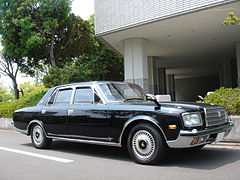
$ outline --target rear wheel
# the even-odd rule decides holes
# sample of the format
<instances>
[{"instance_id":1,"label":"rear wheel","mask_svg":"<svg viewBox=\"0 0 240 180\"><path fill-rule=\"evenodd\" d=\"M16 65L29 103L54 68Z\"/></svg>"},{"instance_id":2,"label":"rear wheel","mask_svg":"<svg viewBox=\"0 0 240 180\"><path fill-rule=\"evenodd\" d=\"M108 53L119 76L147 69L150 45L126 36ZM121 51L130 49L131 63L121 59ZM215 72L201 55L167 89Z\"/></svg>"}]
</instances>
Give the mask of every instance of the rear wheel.
<instances>
[{"instance_id":1,"label":"rear wheel","mask_svg":"<svg viewBox=\"0 0 240 180\"><path fill-rule=\"evenodd\" d=\"M164 139L159 131L154 127L148 124L139 124L131 129L128 139L127 144L127 146L129 153L134 160L138 163L143 164L155 164L157 163L164 158L165 153L167 148Z\"/></svg>"},{"instance_id":2,"label":"rear wheel","mask_svg":"<svg viewBox=\"0 0 240 180\"><path fill-rule=\"evenodd\" d=\"M52 139L47 138L43 129L40 125L37 124L33 125L33 126L31 130L31 139L33 144L36 148L41 149L48 148L50 145L52 141Z\"/></svg>"}]
</instances>

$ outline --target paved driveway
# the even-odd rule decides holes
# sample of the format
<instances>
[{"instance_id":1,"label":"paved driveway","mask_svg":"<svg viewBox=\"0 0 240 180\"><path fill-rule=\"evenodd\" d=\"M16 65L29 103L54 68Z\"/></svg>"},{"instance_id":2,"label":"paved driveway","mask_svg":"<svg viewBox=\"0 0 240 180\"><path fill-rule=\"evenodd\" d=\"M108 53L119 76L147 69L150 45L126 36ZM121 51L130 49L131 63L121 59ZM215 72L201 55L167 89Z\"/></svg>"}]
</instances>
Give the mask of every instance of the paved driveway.
<instances>
[{"instance_id":1,"label":"paved driveway","mask_svg":"<svg viewBox=\"0 0 240 180\"><path fill-rule=\"evenodd\" d=\"M100 146L57 141L53 142L51 149L45 150L41 150L35 149L32 145L29 137L14 131L0 130L0 180L36 180L40 179L45 180L70 180L74 179L83 180L137 180L182 179L186 180L205 179L229 180L233 179L240 180L240 145L236 144L231 144L209 145L199 152L175 151L169 152L168 157L165 161L158 165L152 166L140 165L133 162L126 151L120 148Z\"/></svg>"}]
</instances>

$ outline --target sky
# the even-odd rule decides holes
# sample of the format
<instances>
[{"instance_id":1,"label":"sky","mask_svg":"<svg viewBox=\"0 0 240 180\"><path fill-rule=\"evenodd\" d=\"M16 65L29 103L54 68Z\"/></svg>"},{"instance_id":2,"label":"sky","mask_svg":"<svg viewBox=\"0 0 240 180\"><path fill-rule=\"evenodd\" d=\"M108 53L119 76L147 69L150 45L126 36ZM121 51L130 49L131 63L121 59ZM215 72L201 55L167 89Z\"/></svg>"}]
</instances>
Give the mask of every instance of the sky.
<instances>
[{"instance_id":1,"label":"sky","mask_svg":"<svg viewBox=\"0 0 240 180\"><path fill-rule=\"evenodd\" d=\"M86 20L90 17L90 15L94 14L94 0L73 0L72 3L72 11L75 15L79 15L82 18ZM30 77L28 77L24 74L19 73L17 77L17 80L18 84L21 84L25 82L29 81L33 83L34 79ZM0 75L0 84L5 87L8 88L11 86L11 79L6 76ZM2 48L0 44L0 46L0 51Z\"/></svg>"}]
</instances>

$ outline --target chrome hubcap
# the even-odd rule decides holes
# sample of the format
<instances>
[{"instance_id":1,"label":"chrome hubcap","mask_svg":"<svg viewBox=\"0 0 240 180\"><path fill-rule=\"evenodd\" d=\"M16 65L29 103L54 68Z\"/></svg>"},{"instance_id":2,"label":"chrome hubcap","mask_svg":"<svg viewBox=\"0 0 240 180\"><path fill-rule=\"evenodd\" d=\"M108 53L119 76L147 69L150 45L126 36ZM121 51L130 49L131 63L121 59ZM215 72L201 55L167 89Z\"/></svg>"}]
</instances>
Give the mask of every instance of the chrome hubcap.
<instances>
[{"instance_id":1,"label":"chrome hubcap","mask_svg":"<svg viewBox=\"0 0 240 180\"><path fill-rule=\"evenodd\" d=\"M132 142L132 147L135 153L138 157L142 159L146 159L150 157L154 152L155 148L155 142L153 137L149 132L144 130L139 130L141 131L136 132L133 137Z\"/></svg>"},{"instance_id":2,"label":"chrome hubcap","mask_svg":"<svg viewBox=\"0 0 240 180\"><path fill-rule=\"evenodd\" d=\"M42 129L38 126L35 126L33 130L33 139L36 144L40 144L42 142L43 138L43 133Z\"/></svg>"}]
</instances>

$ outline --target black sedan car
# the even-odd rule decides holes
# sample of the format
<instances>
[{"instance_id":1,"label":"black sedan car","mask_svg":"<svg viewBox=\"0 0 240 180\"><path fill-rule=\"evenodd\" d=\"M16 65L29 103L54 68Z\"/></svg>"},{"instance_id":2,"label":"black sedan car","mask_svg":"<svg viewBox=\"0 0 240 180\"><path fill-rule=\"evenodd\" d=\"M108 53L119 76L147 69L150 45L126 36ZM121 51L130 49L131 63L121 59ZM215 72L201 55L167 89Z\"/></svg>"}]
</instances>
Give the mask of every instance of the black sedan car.
<instances>
[{"instance_id":1,"label":"black sedan car","mask_svg":"<svg viewBox=\"0 0 240 180\"><path fill-rule=\"evenodd\" d=\"M164 102L158 103L155 99L151 98L144 94L142 89L137 85L129 83L117 82L84 82L57 86L50 89L36 106L17 110L14 114L14 126L18 131L31 136L32 143L37 148L48 148L53 139L65 140L77 142L123 147L127 148L131 156L136 162L144 164L153 164L163 159L168 148L185 148L200 149L206 144L222 141L224 136L228 134L233 125L223 107L219 106L201 103L190 103Z\"/></svg>"}]
</instances>

